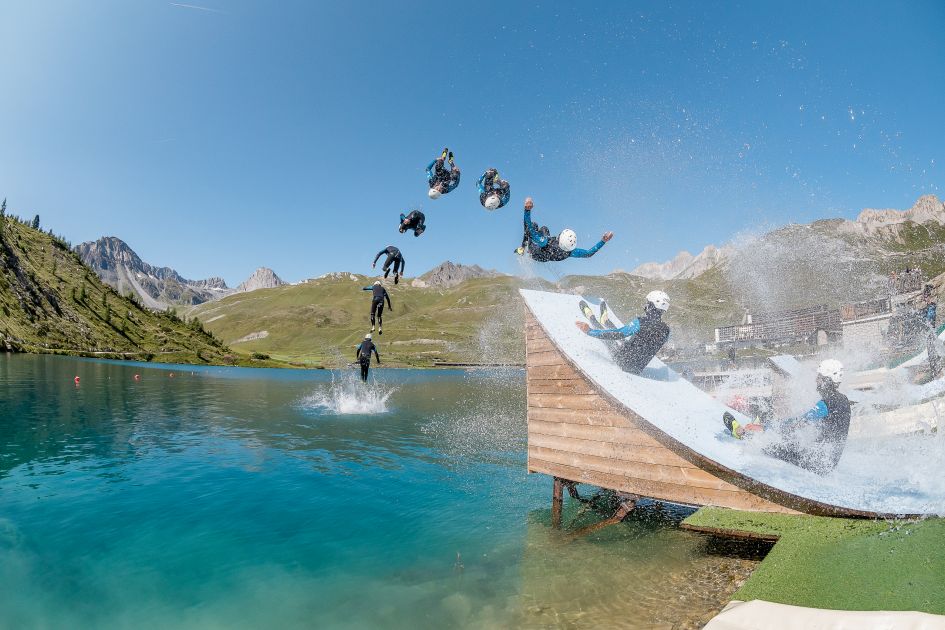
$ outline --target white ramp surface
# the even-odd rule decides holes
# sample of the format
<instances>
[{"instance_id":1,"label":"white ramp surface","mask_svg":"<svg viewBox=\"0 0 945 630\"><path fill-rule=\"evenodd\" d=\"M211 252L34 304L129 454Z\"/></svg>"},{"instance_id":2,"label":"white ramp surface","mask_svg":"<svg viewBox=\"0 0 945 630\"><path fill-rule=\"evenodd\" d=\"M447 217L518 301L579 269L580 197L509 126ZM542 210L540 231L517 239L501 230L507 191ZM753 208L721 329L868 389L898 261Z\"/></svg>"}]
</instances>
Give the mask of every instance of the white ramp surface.
<instances>
[{"instance_id":1,"label":"white ramp surface","mask_svg":"<svg viewBox=\"0 0 945 630\"><path fill-rule=\"evenodd\" d=\"M747 418L725 406L681 377L657 359L653 360L640 376L629 374L614 364L605 343L582 332L574 324L584 320L578 305L582 297L577 295L521 290L528 307L559 350L595 385L659 430L699 455L743 476L775 489L814 501L854 511L884 514L945 514L945 434L850 439L839 464L831 473L821 476L766 455L762 451L767 435L750 440L735 440L724 429L721 418L726 410L747 423ZM628 321L637 314L626 314ZM610 318L621 324L612 313Z\"/></svg>"}]
</instances>

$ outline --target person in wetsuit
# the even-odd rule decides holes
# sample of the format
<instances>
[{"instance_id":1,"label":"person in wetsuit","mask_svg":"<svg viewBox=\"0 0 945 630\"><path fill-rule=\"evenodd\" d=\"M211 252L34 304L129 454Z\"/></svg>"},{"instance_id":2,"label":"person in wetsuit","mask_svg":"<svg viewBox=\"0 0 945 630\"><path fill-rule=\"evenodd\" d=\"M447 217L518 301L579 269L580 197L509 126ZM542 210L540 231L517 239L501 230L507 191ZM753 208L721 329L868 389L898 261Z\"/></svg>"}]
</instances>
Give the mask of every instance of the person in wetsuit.
<instances>
[{"instance_id":1,"label":"person in wetsuit","mask_svg":"<svg viewBox=\"0 0 945 630\"><path fill-rule=\"evenodd\" d=\"M669 337L670 329L662 320L662 315L669 307L669 297L665 292L657 290L649 293L646 297L647 302L642 316L619 328L607 328L595 329L585 322L576 322L577 327L590 336L605 340L615 363L623 370L633 374L640 374L663 346Z\"/></svg>"},{"instance_id":2,"label":"person in wetsuit","mask_svg":"<svg viewBox=\"0 0 945 630\"><path fill-rule=\"evenodd\" d=\"M426 170L429 186L428 196L432 199L437 199L441 196L450 192L456 188L460 181L460 170L455 164L452 152L445 147L440 157L435 159L427 166ZM444 168L447 161L449 164L450 168Z\"/></svg>"},{"instance_id":3,"label":"person in wetsuit","mask_svg":"<svg viewBox=\"0 0 945 630\"><path fill-rule=\"evenodd\" d=\"M360 344L356 348L356 360L360 363L361 376L361 380L366 382L368 377L370 367L371 353L373 352L376 358L377 363L380 364L381 362L377 349L372 340L372 336L369 332Z\"/></svg>"},{"instance_id":4,"label":"person in wetsuit","mask_svg":"<svg viewBox=\"0 0 945 630\"><path fill-rule=\"evenodd\" d=\"M764 453L821 475L827 474L835 468L841 457L848 437L851 415L851 404L848 398L838 390L843 378L843 367L840 361L833 359L826 359L818 367L816 384L821 400L810 410L799 417L783 420L776 426L770 421L757 425L740 426L733 416L727 413L723 416L723 423L735 438L742 439L752 435L749 431L778 431L783 438L779 443L763 448ZM813 438L802 443L801 429L806 426L814 428Z\"/></svg>"},{"instance_id":5,"label":"person in wetsuit","mask_svg":"<svg viewBox=\"0 0 945 630\"><path fill-rule=\"evenodd\" d=\"M488 210L493 211L502 207L509 201L510 195L510 186L508 182L499 178L498 171L494 168L489 168L478 180L478 189L480 193L480 203Z\"/></svg>"},{"instance_id":6,"label":"person in wetsuit","mask_svg":"<svg viewBox=\"0 0 945 630\"><path fill-rule=\"evenodd\" d=\"M550 232L546 226L539 228L537 224L531 220L531 211L533 207L533 200L529 197L525 199L524 212L524 233L522 245L514 251L521 256L527 251L532 259L538 262L561 261L571 257L580 258L590 258L613 237L613 233L609 231L604 234L599 242L589 249L576 248L577 238L576 233L570 229L565 229L557 236L551 236Z\"/></svg>"},{"instance_id":7,"label":"person in wetsuit","mask_svg":"<svg viewBox=\"0 0 945 630\"><path fill-rule=\"evenodd\" d=\"M394 283L397 284L399 280L399 275L403 275L405 261L400 251L397 247L391 245L380 251L376 256L372 264L372 268L376 268L377 261L381 256L386 254L387 257L383 265L384 277L387 278L391 270L391 266L393 263Z\"/></svg>"},{"instance_id":8,"label":"person in wetsuit","mask_svg":"<svg viewBox=\"0 0 945 630\"><path fill-rule=\"evenodd\" d=\"M400 221L399 232L404 233L408 230L413 229L415 237L419 237L425 230L425 214L419 210L414 210L406 215L402 213L400 215Z\"/></svg>"},{"instance_id":9,"label":"person in wetsuit","mask_svg":"<svg viewBox=\"0 0 945 630\"><path fill-rule=\"evenodd\" d=\"M366 291L372 291L372 297L370 317L371 325L371 331L373 332L375 328L375 314L379 334L382 334L382 318L385 298L389 309L392 313L392 307L388 293L379 280L374 282L372 286L362 288Z\"/></svg>"}]
</instances>

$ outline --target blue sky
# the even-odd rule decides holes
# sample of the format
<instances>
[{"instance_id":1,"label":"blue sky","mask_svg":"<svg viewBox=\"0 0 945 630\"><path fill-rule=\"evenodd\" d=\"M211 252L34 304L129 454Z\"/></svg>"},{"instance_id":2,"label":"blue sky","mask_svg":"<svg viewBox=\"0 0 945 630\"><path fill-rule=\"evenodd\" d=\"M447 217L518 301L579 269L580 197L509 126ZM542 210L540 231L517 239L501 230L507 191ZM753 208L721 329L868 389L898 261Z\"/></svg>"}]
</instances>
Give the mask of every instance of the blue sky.
<instances>
[{"instance_id":1,"label":"blue sky","mask_svg":"<svg viewBox=\"0 0 945 630\"><path fill-rule=\"evenodd\" d=\"M76 243L109 234L123 238L149 263L172 266L189 278L222 275L232 286L264 264L291 282L337 269L368 273L374 253L390 243L403 248L409 276L446 259L516 272L523 197L535 197L535 217L554 231L571 226L588 247L608 228L617 235L595 258L558 264L553 273L602 273L724 242L740 230L833 216L853 217L864 207L908 208L921 193L943 194L945 183L945 2L854 2L638 3L370 3L120 0L26 2L7 0L0 7L0 193L20 215L40 214L44 224ZM446 144L455 150L464 178L458 190L436 202L427 201L423 167ZM497 166L513 187L509 206L490 214L479 205L474 182L487 166ZM396 233L398 213L422 203L429 228L421 238Z\"/></svg>"}]
</instances>

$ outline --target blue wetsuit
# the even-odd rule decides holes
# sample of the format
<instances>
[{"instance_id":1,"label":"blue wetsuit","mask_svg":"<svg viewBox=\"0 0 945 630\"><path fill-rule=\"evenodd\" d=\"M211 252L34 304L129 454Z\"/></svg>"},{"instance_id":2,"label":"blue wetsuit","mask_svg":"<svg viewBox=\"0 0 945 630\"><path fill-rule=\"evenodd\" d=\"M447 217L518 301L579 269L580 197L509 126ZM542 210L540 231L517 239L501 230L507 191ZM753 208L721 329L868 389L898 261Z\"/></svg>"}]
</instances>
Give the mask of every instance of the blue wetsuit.
<instances>
[{"instance_id":1,"label":"blue wetsuit","mask_svg":"<svg viewBox=\"0 0 945 630\"><path fill-rule=\"evenodd\" d=\"M606 243L602 240L589 249L576 248L569 252L560 248L557 236L551 236L546 227L540 228L531 219L531 210L525 209L524 217L525 234L523 240L523 248L527 245L530 256L538 262L561 261L570 257L581 258L588 258L594 255Z\"/></svg>"},{"instance_id":2,"label":"blue wetsuit","mask_svg":"<svg viewBox=\"0 0 945 630\"><path fill-rule=\"evenodd\" d=\"M480 177L477 184L480 195L480 201L483 206L490 195L497 194L500 201L498 208L500 208L507 204L510 198L510 186L508 182L497 178L498 173L493 169L489 169Z\"/></svg>"},{"instance_id":3,"label":"blue wetsuit","mask_svg":"<svg viewBox=\"0 0 945 630\"><path fill-rule=\"evenodd\" d=\"M456 188L460 181L460 169L452 164L450 169L444 168L445 158L439 157L430 162L426 169L430 189L438 185L442 185L442 194L447 194Z\"/></svg>"}]
</instances>

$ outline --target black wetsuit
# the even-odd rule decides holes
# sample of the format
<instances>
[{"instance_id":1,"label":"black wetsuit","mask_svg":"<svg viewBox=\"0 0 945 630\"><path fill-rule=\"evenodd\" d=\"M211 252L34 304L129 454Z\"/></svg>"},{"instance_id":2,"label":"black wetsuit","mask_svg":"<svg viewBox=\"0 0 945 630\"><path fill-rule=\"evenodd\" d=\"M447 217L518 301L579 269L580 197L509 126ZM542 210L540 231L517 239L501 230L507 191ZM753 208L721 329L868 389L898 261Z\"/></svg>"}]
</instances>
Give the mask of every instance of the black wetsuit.
<instances>
[{"instance_id":1,"label":"black wetsuit","mask_svg":"<svg viewBox=\"0 0 945 630\"><path fill-rule=\"evenodd\" d=\"M421 235L425 230L425 214L418 210L412 210L408 215L400 214L401 220L399 231L402 233L410 229L414 230L415 237Z\"/></svg>"},{"instance_id":2,"label":"black wetsuit","mask_svg":"<svg viewBox=\"0 0 945 630\"><path fill-rule=\"evenodd\" d=\"M393 246L389 246L377 253L373 264L376 264L377 260L383 255L388 255L383 265L384 275L385 279L390 274L392 262L395 275L403 275L405 261L399 249Z\"/></svg>"},{"instance_id":3,"label":"black wetsuit","mask_svg":"<svg viewBox=\"0 0 945 630\"><path fill-rule=\"evenodd\" d=\"M779 459L822 475L834 469L842 456L848 435L851 415L851 405L849 399L834 387L828 386L819 389L823 399L809 412L800 418L785 421L784 431L786 439L783 443L766 448L764 452ZM800 423L809 423L816 427L817 433L812 445L800 445L792 434Z\"/></svg>"},{"instance_id":4,"label":"black wetsuit","mask_svg":"<svg viewBox=\"0 0 945 630\"><path fill-rule=\"evenodd\" d=\"M382 317L385 298L388 306L392 311L392 307L389 296L386 290L382 285L378 284L362 288L366 291L372 291L372 297L370 319L372 327L375 325L375 316L376 316L378 326L382 326Z\"/></svg>"},{"instance_id":5,"label":"black wetsuit","mask_svg":"<svg viewBox=\"0 0 945 630\"><path fill-rule=\"evenodd\" d=\"M648 306L643 316L618 329L590 330L589 335L608 341L608 346L615 362L622 370L638 375L656 355L666 342L671 330L661 319L661 312L654 307Z\"/></svg>"},{"instance_id":6,"label":"black wetsuit","mask_svg":"<svg viewBox=\"0 0 945 630\"><path fill-rule=\"evenodd\" d=\"M371 340L365 339L356 347L356 359L360 365L362 381L366 381L368 376L370 366L371 354L373 352L379 365L381 361L376 347Z\"/></svg>"}]
</instances>

